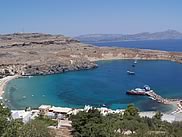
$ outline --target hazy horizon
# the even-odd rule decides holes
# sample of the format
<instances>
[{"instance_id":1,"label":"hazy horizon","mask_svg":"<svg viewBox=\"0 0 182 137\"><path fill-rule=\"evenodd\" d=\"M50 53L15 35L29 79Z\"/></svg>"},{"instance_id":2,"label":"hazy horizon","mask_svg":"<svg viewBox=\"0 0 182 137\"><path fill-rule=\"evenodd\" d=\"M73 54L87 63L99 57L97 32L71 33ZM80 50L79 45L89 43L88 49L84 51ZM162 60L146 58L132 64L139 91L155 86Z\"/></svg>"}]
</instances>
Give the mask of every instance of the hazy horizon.
<instances>
[{"instance_id":1,"label":"hazy horizon","mask_svg":"<svg viewBox=\"0 0 182 137\"><path fill-rule=\"evenodd\" d=\"M68 36L75 36L87 34L132 34L144 32L158 32L165 31L169 29L176 30L182 33L182 19L181 15L182 11L181 4L182 6L182 1L174 0L173 1L169 0L162 1L154 0L149 1L143 0L131 1L133 0L114 0L110 1L100 0L99 1L95 0L90 1L80 0L75 1L61 0L56 0L52 1L48 0L33 0L29 1L19 0L13 1L11 0L1 1L0 10L0 15L1 19L0 28L0 34L5 34L21 32L37 32L53 34L62 34Z\"/></svg>"},{"instance_id":2,"label":"hazy horizon","mask_svg":"<svg viewBox=\"0 0 182 137\"><path fill-rule=\"evenodd\" d=\"M151 32L148 31L144 32L128 33L87 33L79 35L76 35L72 37L78 36L85 35L130 35L142 33L151 33L164 32L169 30L170 31L176 31L182 33L182 32L177 30L172 29L168 29L166 30ZM57 33L53 33L39 32L27 32L23 31L25 32L18 32L4 33L0 33L0 35L17 34L15 33L19 34L23 33L21 34L31 33L50 34L55 35L53 34L58 35L63 35L65 34Z\"/></svg>"}]
</instances>

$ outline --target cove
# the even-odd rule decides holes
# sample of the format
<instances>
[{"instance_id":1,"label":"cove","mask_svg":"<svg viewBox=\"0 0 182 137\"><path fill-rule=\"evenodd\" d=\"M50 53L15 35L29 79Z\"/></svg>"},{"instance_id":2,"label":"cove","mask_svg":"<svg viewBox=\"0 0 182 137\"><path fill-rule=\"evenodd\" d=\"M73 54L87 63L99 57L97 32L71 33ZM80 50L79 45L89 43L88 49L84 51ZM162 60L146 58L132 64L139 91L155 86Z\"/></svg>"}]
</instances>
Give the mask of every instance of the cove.
<instances>
[{"instance_id":1,"label":"cove","mask_svg":"<svg viewBox=\"0 0 182 137\"><path fill-rule=\"evenodd\" d=\"M97 62L99 67L95 69L71 72L61 74L42 76L36 76L29 78L21 78L15 79L9 82L6 87L4 97L5 99L10 100L6 104L12 109L23 109L28 106L35 108L40 106L42 104L48 104L56 106L70 107L77 108L82 108L86 105L92 105L90 106L101 107L104 103L108 108L115 109L122 109L126 108L129 103L133 103L142 111L154 111L159 110L164 112L173 110L172 106L160 104L143 96L132 96L126 95L126 91L138 87L142 87L147 84L157 93L165 98L182 98L182 65L174 62L166 61L151 61L139 60L135 67L132 67L134 60L113 60L111 61L101 61ZM136 75L132 76L126 73L129 68L135 71Z\"/></svg>"}]
</instances>

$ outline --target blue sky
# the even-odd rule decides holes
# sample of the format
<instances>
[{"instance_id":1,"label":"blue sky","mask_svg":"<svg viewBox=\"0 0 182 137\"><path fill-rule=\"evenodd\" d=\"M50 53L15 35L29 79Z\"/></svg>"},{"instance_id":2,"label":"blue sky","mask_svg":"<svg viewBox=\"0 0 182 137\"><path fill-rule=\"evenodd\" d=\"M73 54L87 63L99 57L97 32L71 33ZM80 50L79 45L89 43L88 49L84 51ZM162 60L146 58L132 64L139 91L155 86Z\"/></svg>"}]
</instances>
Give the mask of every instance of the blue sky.
<instances>
[{"instance_id":1,"label":"blue sky","mask_svg":"<svg viewBox=\"0 0 182 137\"><path fill-rule=\"evenodd\" d=\"M130 33L147 32L145 31L152 32L161 31L169 29L174 29L182 32L182 0L0 0L0 33L26 32L39 32L57 34L62 34L70 36L74 36L83 34L98 33L109 33L107 34L115 33L119 34L127 33L132 34Z\"/></svg>"}]
</instances>

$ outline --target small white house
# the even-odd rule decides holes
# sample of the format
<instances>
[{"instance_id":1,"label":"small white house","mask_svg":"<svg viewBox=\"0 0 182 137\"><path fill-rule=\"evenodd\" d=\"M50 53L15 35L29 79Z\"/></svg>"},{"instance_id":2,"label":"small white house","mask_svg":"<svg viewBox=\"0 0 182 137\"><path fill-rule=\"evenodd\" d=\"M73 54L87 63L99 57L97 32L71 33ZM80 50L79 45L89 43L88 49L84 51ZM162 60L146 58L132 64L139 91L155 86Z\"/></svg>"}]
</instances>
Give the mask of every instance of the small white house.
<instances>
[{"instance_id":1,"label":"small white house","mask_svg":"<svg viewBox=\"0 0 182 137\"><path fill-rule=\"evenodd\" d=\"M22 122L26 123L30 121L32 118L32 112L31 111L19 110L13 110L11 111L12 113L12 118L15 119L21 119L22 121Z\"/></svg>"},{"instance_id":2,"label":"small white house","mask_svg":"<svg viewBox=\"0 0 182 137\"><path fill-rule=\"evenodd\" d=\"M56 117L55 113L51 112L48 112L46 115L47 117L51 119L55 119Z\"/></svg>"}]
</instances>

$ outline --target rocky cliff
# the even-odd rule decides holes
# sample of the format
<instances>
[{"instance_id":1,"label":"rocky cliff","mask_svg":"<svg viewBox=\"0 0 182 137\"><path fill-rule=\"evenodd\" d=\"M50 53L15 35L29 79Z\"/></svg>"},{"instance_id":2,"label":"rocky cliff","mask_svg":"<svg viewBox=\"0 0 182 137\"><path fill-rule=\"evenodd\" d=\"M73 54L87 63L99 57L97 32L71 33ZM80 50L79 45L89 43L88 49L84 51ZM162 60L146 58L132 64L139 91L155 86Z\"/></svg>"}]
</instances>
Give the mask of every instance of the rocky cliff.
<instances>
[{"instance_id":1,"label":"rocky cliff","mask_svg":"<svg viewBox=\"0 0 182 137\"><path fill-rule=\"evenodd\" d=\"M9 75L13 75L17 74L22 75L42 75L60 73L75 70L89 69L97 67L96 61L100 60L121 59L134 59L157 60L169 60L173 61L182 62L182 53L175 53L162 51L150 50L135 49L117 48L101 47L97 47L92 45L83 44L78 41L71 38L60 35L56 35L33 33L25 33L21 34L0 35L0 78Z\"/></svg>"}]
</instances>

